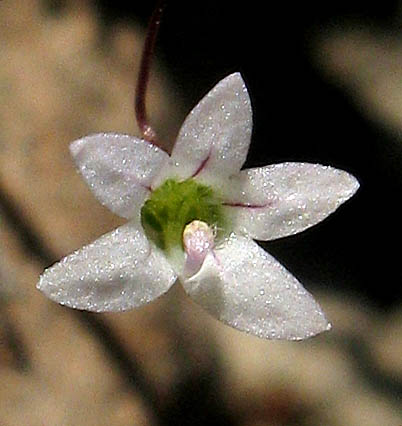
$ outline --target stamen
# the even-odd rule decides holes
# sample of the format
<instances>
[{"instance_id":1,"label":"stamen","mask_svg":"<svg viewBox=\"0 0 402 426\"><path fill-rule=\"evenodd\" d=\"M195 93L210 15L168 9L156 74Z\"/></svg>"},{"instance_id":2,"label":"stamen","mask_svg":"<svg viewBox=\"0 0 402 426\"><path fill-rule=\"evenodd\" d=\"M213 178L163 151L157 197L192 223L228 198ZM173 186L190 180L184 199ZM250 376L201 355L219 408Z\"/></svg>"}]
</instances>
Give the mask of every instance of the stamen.
<instances>
[{"instance_id":1,"label":"stamen","mask_svg":"<svg viewBox=\"0 0 402 426\"><path fill-rule=\"evenodd\" d=\"M214 247L214 237L215 237L213 229L206 223L198 220L194 220L186 226L183 232L183 244L186 255L186 261L183 275L190 276L196 273L200 268L206 256Z\"/></svg>"}]
</instances>

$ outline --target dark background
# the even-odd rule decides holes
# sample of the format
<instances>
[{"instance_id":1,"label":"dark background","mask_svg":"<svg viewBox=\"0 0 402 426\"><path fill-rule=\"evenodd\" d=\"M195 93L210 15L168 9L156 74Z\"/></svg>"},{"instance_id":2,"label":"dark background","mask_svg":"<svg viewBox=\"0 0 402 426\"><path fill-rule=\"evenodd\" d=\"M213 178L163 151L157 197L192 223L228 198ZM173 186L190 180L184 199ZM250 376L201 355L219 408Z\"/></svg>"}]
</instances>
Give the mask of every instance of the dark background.
<instances>
[{"instance_id":1,"label":"dark background","mask_svg":"<svg viewBox=\"0 0 402 426\"><path fill-rule=\"evenodd\" d=\"M328 83L312 65L313 44L317 35L322 36L347 22L392 32L399 31L395 20L399 4L395 1L270 2L265 4L257 1L241 2L208 0L196 2L170 1L167 5L157 43L157 52L166 64L174 83L187 97L188 110L218 81L230 72L241 71L249 89L254 109L254 133L247 167L286 161L303 161L327 164L347 170L359 179L361 187L356 196L327 220L313 229L296 236L267 243L266 247L301 280L310 286L325 286L327 290L353 293L376 306L386 309L400 300L401 292L400 245L401 235L398 202L402 186L402 153L388 147L396 145L390 133L361 115L348 94ZM140 21L145 27L155 2L97 0L98 10L107 27L117 20Z\"/></svg>"}]
</instances>

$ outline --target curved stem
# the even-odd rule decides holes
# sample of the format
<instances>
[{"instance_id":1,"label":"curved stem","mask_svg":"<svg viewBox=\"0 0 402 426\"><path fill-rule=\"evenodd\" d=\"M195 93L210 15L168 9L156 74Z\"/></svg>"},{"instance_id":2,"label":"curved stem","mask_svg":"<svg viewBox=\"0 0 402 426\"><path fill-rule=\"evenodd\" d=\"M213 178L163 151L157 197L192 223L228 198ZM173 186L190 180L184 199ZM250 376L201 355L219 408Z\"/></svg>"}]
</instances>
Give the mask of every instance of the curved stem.
<instances>
[{"instance_id":1,"label":"curved stem","mask_svg":"<svg viewBox=\"0 0 402 426\"><path fill-rule=\"evenodd\" d=\"M141 132L144 139L158 146L157 135L150 125L147 118L145 101L147 86L149 79L149 73L153 54L157 35L160 26L161 18L166 2L165 0L158 0L157 4L151 17L148 26L147 33L142 54L138 79L136 88L135 107L136 119Z\"/></svg>"}]
</instances>

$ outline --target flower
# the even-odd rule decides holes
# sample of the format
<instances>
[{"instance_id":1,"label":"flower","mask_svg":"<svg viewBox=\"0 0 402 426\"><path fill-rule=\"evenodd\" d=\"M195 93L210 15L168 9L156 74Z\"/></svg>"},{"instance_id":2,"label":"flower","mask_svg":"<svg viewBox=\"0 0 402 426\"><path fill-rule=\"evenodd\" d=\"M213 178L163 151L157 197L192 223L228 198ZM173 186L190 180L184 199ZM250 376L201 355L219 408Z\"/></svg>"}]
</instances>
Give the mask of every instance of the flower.
<instances>
[{"instance_id":1,"label":"flower","mask_svg":"<svg viewBox=\"0 0 402 426\"><path fill-rule=\"evenodd\" d=\"M330 325L320 307L294 276L256 243L253 239L266 241L298 233L321 221L355 193L359 185L356 179L346 172L322 165L303 163L286 163L241 170L248 152L252 128L252 111L247 89L239 73L233 73L218 83L191 112L183 123L171 156L151 143L131 136L118 134L98 134L88 136L71 143L71 152L79 170L99 201L120 216L129 219L127 223L66 257L43 273L37 286L51 299L69 307L97 312L122 311L144 305L168 291L178 278L189 296L215 317L230 326L264 338L300 340L329 329Z\"/></svg>"}]
</instances>

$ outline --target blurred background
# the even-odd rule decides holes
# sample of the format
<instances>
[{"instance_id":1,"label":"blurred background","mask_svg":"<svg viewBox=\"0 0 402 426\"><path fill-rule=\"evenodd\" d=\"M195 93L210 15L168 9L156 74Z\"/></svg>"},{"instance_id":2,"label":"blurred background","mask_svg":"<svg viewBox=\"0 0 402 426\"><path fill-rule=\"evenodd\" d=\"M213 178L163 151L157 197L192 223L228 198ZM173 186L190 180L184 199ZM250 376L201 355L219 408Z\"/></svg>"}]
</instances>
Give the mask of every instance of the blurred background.
<instances>
[{"instance_id":1,"label":"blurred background","mask_svg":"<svg viewBox=\"0 0 402 426\"><path fill-rule=\"evenodd\" d=\"M402 191L402 6L399 1L365 2L359 0L270 4L268 10L255 0L241 5L227 0L195 2L168 1L159 36L148 97L149 117L166 147L170 147L186 114L214 84L231 72L240 71L248 87L254 110L253 140L246 166L251 167L286 161L302 161L332 165L354 174L362 184L358 193L326 221L299 235L262 244L316 296L334 326L331 332L301 343L263 341L233 330L213 320L183 294L179 286L147 307L122 314L95 315L66 309L50 302L34 288L43 268L122 223L95 200L75 170L67 149L71 141L92 132L114 131L139 135L133 111L134 90L146 26L155 2L92 0L1 0L0 7L0 426L136 425L333 426L383 425L402 426L402 329L400 247L401 233L399 198Z\"/></svg>"}]
</instances>

